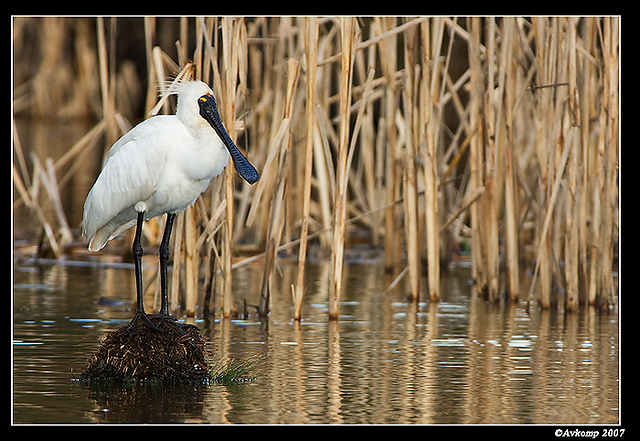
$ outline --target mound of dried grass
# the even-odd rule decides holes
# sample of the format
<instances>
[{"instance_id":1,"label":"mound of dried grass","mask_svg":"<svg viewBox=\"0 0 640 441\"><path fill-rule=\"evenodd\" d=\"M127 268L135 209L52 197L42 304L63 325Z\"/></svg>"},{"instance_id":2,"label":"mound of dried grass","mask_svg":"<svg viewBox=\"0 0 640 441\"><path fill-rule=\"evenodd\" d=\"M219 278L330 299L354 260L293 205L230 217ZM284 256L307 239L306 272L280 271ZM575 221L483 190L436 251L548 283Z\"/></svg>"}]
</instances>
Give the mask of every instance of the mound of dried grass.
<instances>
[{"instance_id":1,"label":"mound of dried grass","mask_svg":"<svg viewBox=\"0 0 640 441\"><path fill-rule=\"evenodd\" d=\"M211 380L208 367L205 359L204 342L196 326L180 326L168 319L154 324L164 330L164 332L155 331L145 326L139 326L129 329L128 325L111 332L102 343L95 355L91 357L87 370L81 375L81 380L90 383L132 383L145 382L193 384L206 384Z\"/></svg>"}]
</instances>

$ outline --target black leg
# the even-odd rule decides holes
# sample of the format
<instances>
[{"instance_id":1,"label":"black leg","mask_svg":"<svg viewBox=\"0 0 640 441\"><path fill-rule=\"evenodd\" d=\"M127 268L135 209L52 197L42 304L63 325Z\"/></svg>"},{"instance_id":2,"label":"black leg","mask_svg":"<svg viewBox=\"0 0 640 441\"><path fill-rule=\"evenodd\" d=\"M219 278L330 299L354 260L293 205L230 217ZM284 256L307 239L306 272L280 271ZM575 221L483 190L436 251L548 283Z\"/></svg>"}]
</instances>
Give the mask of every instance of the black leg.
<instances>
[{"instance_id":1,"label":"black leg","mask_svg":"<svg viewBox=\"0 0 640 441\"><path fill-rule=\"evenodd\" d=\"M140 243L142 228L144 217L144 213L138 213L136 231L133 243L132 251L133 251L135 271L137 299L136 308L136 314L145 314L143 303L143 288L142 273L141 260L143 253L143 249Z\"/></svg>"},{"instance_id":2,"label":"black leg","mask_svg":"<svg viewBox=\"0 0 640 441\"><path fill-rule=\"evenodd\" d=\"M136 291L137 297L136 308L136 312L129 325L129 329L139 326L140 323L154 330L163 332L163 330L153 325L144 310L143 298L142 264L141 260L143 253L143 249L140 242L143 222L144 220L144 213L138 213L136 231L132 249L134 258L134 262L136 281Z\"/></svg>"},{"instance_id":3,"label":"black leg","mask_svg":"<svg viewBox=\"0 0 640 441\"><path fill-rule=\"evenodd\" d=\"M170 255L169 244L173 224L176 214L168 213L162 241L159 249L160 265L160 273L162 297L161 308L159 314L150 315L154 318L160 318L159 323L163 323L165 319L170 320L167 322L175 324L182 333L187 334L184 330L188 327L194 327L194 325L178 324L177 319L169 314L168 288L167 267Z\"/></svg>"},{"instance_id":4,"label":"black leg","mask_svg":"<svg viewBox=\"0 0 640 441\"><path fill-rule=\"evenodd\" d=\"M173 222L176 215L168 212L163 237L159 251L160 263L160 268L161 286L162 296L160 314L163 316L169 316L168 288L167 275L167 266L170 255L169 246L169 241L172 229Z\"/></svg>"}]
</instances>

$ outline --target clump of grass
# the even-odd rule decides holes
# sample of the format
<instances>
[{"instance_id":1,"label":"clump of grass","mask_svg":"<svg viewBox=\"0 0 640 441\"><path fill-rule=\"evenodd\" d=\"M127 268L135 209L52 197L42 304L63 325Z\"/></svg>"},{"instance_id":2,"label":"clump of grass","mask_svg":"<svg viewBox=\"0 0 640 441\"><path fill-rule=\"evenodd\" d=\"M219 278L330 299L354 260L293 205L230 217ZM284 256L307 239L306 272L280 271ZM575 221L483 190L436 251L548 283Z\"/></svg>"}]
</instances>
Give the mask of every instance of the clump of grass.
<instances>
[{"instance_id":1,"label":"clump of grass","mask_svg":"<svg viewBox=\"0 0 640 441\"><path fill-rule=\"evenodd\" d=\"M211 382L224 384L231 383L238 383L251 382L256 380L255 369L257 363L264 359L264 355L259 355L241 359L232 358L227 361L219 360L210 366L208 372Z\"/></svg>"}]
</instances>

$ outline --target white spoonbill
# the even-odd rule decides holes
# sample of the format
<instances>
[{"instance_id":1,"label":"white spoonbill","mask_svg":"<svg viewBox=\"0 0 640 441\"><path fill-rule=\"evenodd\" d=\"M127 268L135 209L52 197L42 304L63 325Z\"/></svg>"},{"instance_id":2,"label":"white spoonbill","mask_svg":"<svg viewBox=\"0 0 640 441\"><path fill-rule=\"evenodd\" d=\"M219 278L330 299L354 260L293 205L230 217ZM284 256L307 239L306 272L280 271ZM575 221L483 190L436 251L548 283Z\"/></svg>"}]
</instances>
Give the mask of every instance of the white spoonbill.
<instances>
[{"instance_id":1,"label":"white spoonbill","mask_svg":"<svg viewBox=\"0 0 640 441\"><path fill-rule=\"evenodd\" d=\"M160 312L156 317L173 320L168 308L167 264L169 257L169 240L174 218L197 200L200 194L206 190L212 178L220 174L226 165L230 153L236 169L245 180L253 185L259 178L259 174L238 149L227 133L220 119L211 89L201 81L180 82L175 89L178 95L176 115L158 115L141 122L118 140L110 149L108 158L85 202L83 216L83 235L90 239L88 251L96 252L103 248L108 241L132 226L137 225L133 246L137 296L136 313L131 322L130 328L141 323L155 330L160 329L153 325L144 310L143 301L141 258L143 251L140 240L143 221L167 213L167 218L164 233L159 252L162 299Z\"/></svg>"}]
</instances>

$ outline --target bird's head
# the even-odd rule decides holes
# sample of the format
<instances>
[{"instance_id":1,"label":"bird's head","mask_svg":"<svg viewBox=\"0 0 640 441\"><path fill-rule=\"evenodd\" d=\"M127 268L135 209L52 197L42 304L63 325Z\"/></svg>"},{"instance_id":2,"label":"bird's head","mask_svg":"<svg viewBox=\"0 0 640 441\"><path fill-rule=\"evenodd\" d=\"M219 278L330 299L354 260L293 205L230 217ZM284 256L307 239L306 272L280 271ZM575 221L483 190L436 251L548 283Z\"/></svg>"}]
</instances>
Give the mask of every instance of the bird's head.
<instances>
[{"instance_id":1,"label":"bird's head","mask_svg":"<svg viewBox=\"0 0 640 441\"><path fill-rule=\"evenodd\" d=\"M248 183L253 184L259 179L259 174L255 168L241 153L228 134L220 118L212 90L205 82L197 81L178 81L169 92L178 94L178 101L176 115L185 125L196 130L207 130L207 123L214 130L229 152L237 171Z\"/></svg>"}]
</instances>

